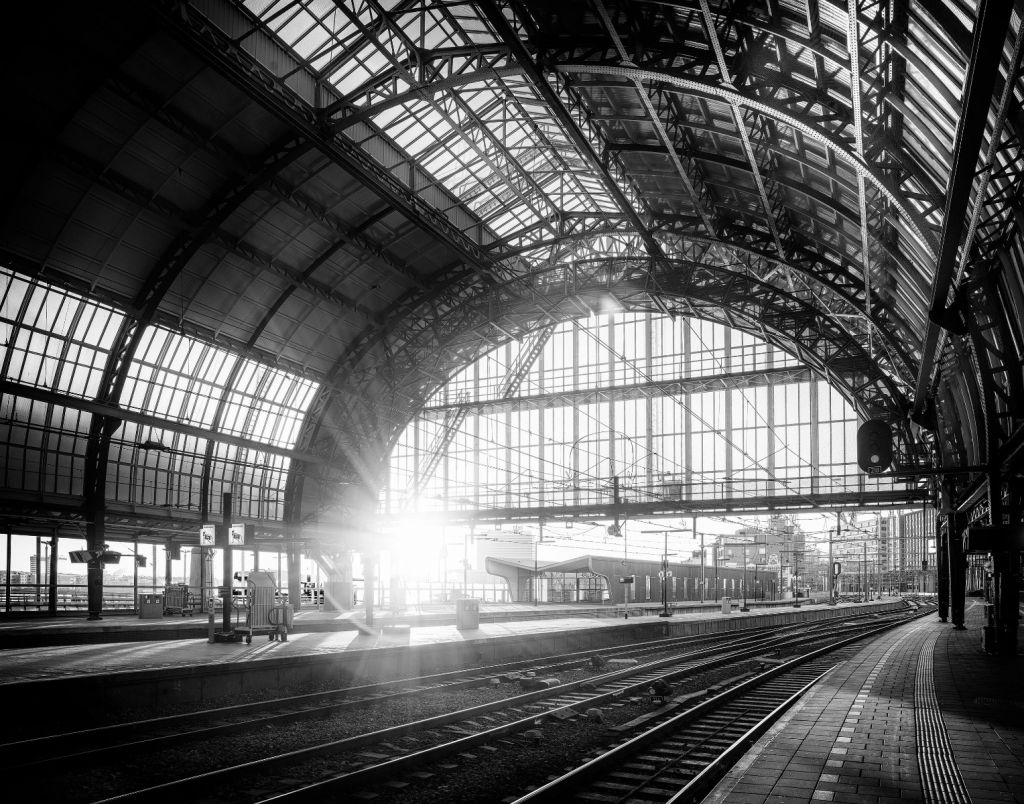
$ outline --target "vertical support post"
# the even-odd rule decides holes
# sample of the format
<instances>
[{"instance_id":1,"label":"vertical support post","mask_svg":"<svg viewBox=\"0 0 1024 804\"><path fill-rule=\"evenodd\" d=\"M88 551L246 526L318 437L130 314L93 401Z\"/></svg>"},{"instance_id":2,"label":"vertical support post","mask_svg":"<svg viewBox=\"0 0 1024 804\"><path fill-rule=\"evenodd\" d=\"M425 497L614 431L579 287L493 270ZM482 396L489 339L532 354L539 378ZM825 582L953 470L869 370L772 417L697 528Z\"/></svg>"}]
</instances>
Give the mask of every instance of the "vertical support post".
<instances>
[{"instance_id":1,"label":"vertical support post","mask_svg":"<svg viewBox=\"0 0 1024 804\"><path fill-rule=\"evenodd\" d=\"M996 590L995 612L996 616L996 652L1003 656L1015 656L1017 652L1018 639L1020 578L1019 573L1019 556L1016 551L1004 550L996 552L993 556L993 565Z\"/></svg>"},{"instance_id":2,"label":"vertical support post","mask_svg":"<svg viewBox=\"0 0 1024 804\"><path fill-rule=\"evenodd\" d=\"M102 619L101 615L103 603L103 565L98 557L94 557L87 564L87 576L88 620L93 621ZM86 528L87 536L87 546L89 550L97 553L105 549L104 540L105 536L102 510L99 512L91 511L89 517Z\"/></svg>"},{"instance_id":3,"label":"vertical support post","mask_svg":"<svg viewBox=\"0 0 1024 804\"><path fill-rule=\"evenodd\" d=\"M287 550L288 598L294 612L298 612L301 608L301 551L300 549L290 545Z\"/></svg>"},{"instance_id":4,"label":"vertical support post","mask_svg":"<svg viewBox=\"0 0 1024 804\"><path fill-rule=\"evenodd\" d=\"M222 547L223 552L222 563L222 570L223 574L221 591L222 595L222 627L223 633L227 634L232 631L231 623L232 597L232 560L231 549L228 545L227 533L231 520L231 515L232 496L230 492L225 492L222 497L222 515L223 531L222 536L223 540Z\"/></svg>"},{"instance_id":5,"label":"vertical support post","mask_svg":"<svg viewBox=\"0 0 1024 804\"><path fill-rule=\"evenodd\" d=\"M937 518L936 526L937 536L937 575L938 611L940 622L947 622L949 614L950 595L948 542L949 536L949 515L944 515Z\"/></svg>"},{"instance_id":6,"label":"vertical support post","mask_svg":"<svg viewBox=\"0 0 1024 804\"><path fill-rule=\"evenodd\" d=\"M664 531L664 549L662 557L662 597L663 611L660 616L666 617L670 616L668 604L668 531Z\"/></svg>"},{"instance_id":7,"label":"vertical support post","mask_svg":"<svg viewBox=\"0 0 1024 804\"><path fill-rule=\"evenodd\" d=\"M949 516L950 525L948 534L947 545L949 552L949 572L950 618L956 630L965 630L966 578L966 562L963 550L962 535L964 527L964 515L958 513L954 510Z\"/></svg>"},{"instance_id":8,"label":"vertical support post","mask_svg":"<svg viewBox=\"0 0 1024 804\"><path fill-rule=\"evenodd\" d=\"M373 627L373 616L374 604L376 593L376 584L377 556L366 553L363 554L364 574L364 592L365 622L368 627Z\"/></svg>"},{"instance_id":9,"label":"vertical support post","mask_svg":"<svg viewBox=\"0 0 1024 804\"><path fill-rule=\"evenodd\" d=\"M48 557L48 613L52 616L56 616L57 612L57 583L58 539L58 532L55 527L51 532L50 547L50 551Z\"/></svg>"},{"instance_id":10,"label":"vertical support post","mask_svg":"<svg viewBox=\"0 0 1024 804\"><path fill-rule=\"evenodd\" d=\"M201 603L201 611L206 613L208 605L212 613L212 602L208 593L208 587L212 588L212 579L207 577L207 562L206 558L208 549L212 551L212 548L198 547L193 550L190 557L190 565L187 571L187 582L191 585L192 578L191 569L191 556L194 556L198 549L199 561L199 584Z\"/></svg>"},{"instance_id":11,"label":"vertical support post","mask_svg":"<svg viewBox=\"0 0 1024 804\"><path fill-rule=\"evenodd\" d=\"M713 545L713 549L714 585L714 602L717 602L719 598L719 584L718 561L718 552L717 545Z\"/></svg>"},{"instance_id":12,"label":"vertical support post","mask_svg":"<svg viewBox=\"0 0 1024 804\"><path fill-rule=\"evenodd\" d=\"M700 588L701 586L700 599L701 603L705 602L706 589L705 548L703 531L700 534ZM696 516L692 517L692 528L696 536Z\"/></svg>"},{"instance_id":13,"label":"vertical support post","mask_svg":"<svg viewBox=\"0 0 1024 804\"><path fill-rule=\"evenodd\" d=\"M10 612L12 608L11 601L11 574L10 570L12 557L12 531L9 527L5 534L6 538L5 545L5 553L6 561L4 566L9 570L5 573L4 586L5 611Z\"/></svg>"},{"instance_id":14,"label":"vertical support post","mask_svg":"<svg viewBox=\"0 0 1024 804\"><path fill-rule=\"evenodd\" d=\"M172 547L172 540L168 539L165 545L165 551L164 555L165 559L164 564L164 587L170 586L172 583L172 555L171 551ZM154 565L154 574L156 569Z\"/></svg>"},{"instance_id":15,"label":"vertical support post","mask_svg":"<svg viewBox=\"0 0 1024 804\"><path fill-rule=\"evenodd\" d=\"M748 575L747 568L747 546L745 541L743 547L743 560L744 564L742 581L743 591L743 603L740 609L741 612L748 612L749 610L747 603L747 579Z\"/></svg>"},{"instance_id":16,"label":"vertical support post","mask_svg":"<svg viewBox=\"0 0 1024 804\"><path fill-rule=\"evenodd\" d=\"M794 547L794 582L795 586L794 591L794 602L793 606L796 608L800 608L800 592L801 590L799 568L799 551Z\"/></svg>"},{"instance_id":17,"label":"vertical support post","mask_svg":"<svg viewBox=\"0 0 1024 804\"><path fill-rule=\"evenodd\" d=\"M867 602L869 599L868 591L867 564L867 538L863 542L863 550L862 573L861 579L862 587L862 602Z\"/></svg>"},{"instance_id":18,"label":"vertical support post","mask_svg":"<svg viewBox=\"0 0 1024 804\"><path fill-rule=\"evenodd\" d=\"M533 575L531 579L531 596L534 607L538 605L538 597L537 593L538 581L538 542L534 540L534 568Z\"/></svg>"},{"instance_id":19,"label":"vertical support post","mask_svg":"<svg viewBox=\"0 0 1024 804\"><path fill-rule=\"evenodd\" d=\"M835 582L836 578L835 571L835 565L833 551L833 532L838 539L841 528L841 514L837 512L837 523L835 531L829 530L828 559L828 605L834 605L836 601L835 588Z\"/></svg>"}]
</instances>

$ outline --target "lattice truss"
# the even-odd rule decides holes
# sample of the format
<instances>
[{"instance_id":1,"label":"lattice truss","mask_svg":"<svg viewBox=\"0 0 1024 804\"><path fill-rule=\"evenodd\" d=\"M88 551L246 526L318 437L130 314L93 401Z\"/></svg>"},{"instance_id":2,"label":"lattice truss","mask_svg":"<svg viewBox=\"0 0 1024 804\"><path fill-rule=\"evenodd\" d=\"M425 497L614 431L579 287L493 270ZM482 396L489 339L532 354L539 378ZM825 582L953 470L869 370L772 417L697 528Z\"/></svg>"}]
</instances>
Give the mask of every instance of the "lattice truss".
<instances>
[{"instance_id":1,"label":"lattice truss","mask_svg":"<svg viewBox=\"0 0 1024 804\"><path fill-rule=\"evenodd\" d=\"M160 303L203 245L211 243L332 303L354 325L319 386L294 449L334 460L332 483L341 463L371 476L418 408L457 370L496 346L613 302L619 309L699 316L751 332L795 355L844 389L861 413L903 422L934 354L980 372L990 442L1004 443L1020 420L1019 332L1004 324L1016 303L1012 288L999 288L998 266L1024 264L1014 247L1014 199L1020 196L1020 16L1013 16L999 66L998 106L991 105L967 211L969 225L946 303L968 296L982 312L970 322L970 342L941 335L932 349L935 322L929 318L951 174L974 157L955 154L974 19L956 2L783 0L772 2L681 0L674 2L487 0L471 3L364 0L153 0L164 24L220 75L284 121L290 133L245 170L248 178L205 210L161 261L138 305L141 325L127 324L114 344L98 401L113 404L144 326L167 319ZM376 310L230 235L221 225L258 188L272 191L388 277L396 291ZM388 209L446 247L451 261L429 276L388 256L386 246L363 234L374 221L343 228L313 198L284 178L311 153L372 190ZM901 460L915 461L909 431L901 430ZM302 476L291 475L289 499L299 506ZM152 113L169 126L181 126L156 102ZM88 458L97 488L103 474L96 456ZM120 76L119 94L139 94ZM1000 301L985 306L995 285Z\"/></svg>"},{"instance_id":2,"label":"lattice truss","mask_svg":"<svg viewBox=\"0 0 1024 804\"><path fill-rule=\"evenodd\" d=\"M696 247L703 262L742 266L750 277L806 300L876 363L897 392L907 387L919 344L954 129L958 65L949 64L941 27L912 19L897 4L861 3L853 17L829 4L778 4L773 12L747 5L570 3L550 4L399 4L389 10L372 1L358 4L250 3L257 18L302 61L303 68L338 96L319 110L323 127L369 153L385 137L457 197L489 235L486 277L512 295L528 296L552 281L543 268L612 256L647 259L649 296L675 259L689 262Z\"/></svg>"}]
</instances>

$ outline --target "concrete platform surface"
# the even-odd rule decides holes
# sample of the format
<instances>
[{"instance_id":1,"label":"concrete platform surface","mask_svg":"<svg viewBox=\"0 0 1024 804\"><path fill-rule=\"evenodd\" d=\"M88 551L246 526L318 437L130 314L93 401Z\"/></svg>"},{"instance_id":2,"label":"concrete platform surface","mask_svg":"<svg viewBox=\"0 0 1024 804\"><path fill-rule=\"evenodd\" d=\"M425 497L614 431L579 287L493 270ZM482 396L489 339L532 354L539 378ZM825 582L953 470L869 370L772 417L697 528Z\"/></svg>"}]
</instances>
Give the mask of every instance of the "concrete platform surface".
<instances>
[{"instance_id":1,"label":"concrete platform surface","mask_svg":"<svg viewBox=\"0 0 1024 804\"><path fill-rule=\"evenodd\" d=\"M767 732L704 800L706 804L795 804L824 801L864 804L1024 802L1024 657L992 657L981 652L982 603L969 599L965 631L929 617L887 633L827 676Z\"/></svg>"},{"instance_id":2,"label":"concrete platform surface","mask_svg":"<svg viewBox=\"0 0 1024 804\"><path fill-rule=\"evenodd\" d=\"M454 642L544 635L645 623L696 623L713 620L792 616L801 610L811 617L840 609L855 612L866 606L879 610L899 602L895 598L871 604L818 605L751 607L747 613L735 608L723 615L720 608L695 606L677 608L667 619L634 606L627 620L621 606L582 610L569 606L536 607L528 604L489 604L482 607L479 628L459 630L454 621L454 610L437 625L409 625L412 618L380 612L371 628L365 625L365 612L334 612L302 611L296 614L295 627L287 641L269 641L266 635L255 634L251 642L209 642L206 617L190 623L195 618L166 617L161 620L141 620L137 617L109 618L99 621L69 618L58 621L24 621L0 623L0 684L96 674L288 658L384 648L424 646ZM85 644L62 644L56 633L63 630L75 635L102 630L104 641ZM6 647L26 631L54 640L39 647ZM131 632L138 630L149 639L131 640ZM217 617L214 629L219 632L223 625Z\"/></svg>"}]
</instances>

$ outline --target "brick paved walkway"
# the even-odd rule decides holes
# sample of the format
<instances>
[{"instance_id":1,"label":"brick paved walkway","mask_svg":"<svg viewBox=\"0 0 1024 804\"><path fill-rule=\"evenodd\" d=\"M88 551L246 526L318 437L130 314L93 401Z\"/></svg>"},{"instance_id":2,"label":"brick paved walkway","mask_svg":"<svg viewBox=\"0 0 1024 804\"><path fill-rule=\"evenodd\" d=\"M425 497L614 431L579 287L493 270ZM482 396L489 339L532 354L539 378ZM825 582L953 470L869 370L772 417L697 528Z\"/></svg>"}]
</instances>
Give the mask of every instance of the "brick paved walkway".
<instances>
[{"instance_id":1,"label":"brick paved walkway","mask_svg":"<svg viewBox=\"0 0 1024 804\"><path fill-rule=\"evenodd\" d=\"M1024 658L998 659L980 651L981 605L969 602L968 630L960 631L931 617L889 633L834 670L759 741L704 801L710 804L795 804L818 801L882 804L901 802L1024 802Z\"/></svg>"}]
</instances>

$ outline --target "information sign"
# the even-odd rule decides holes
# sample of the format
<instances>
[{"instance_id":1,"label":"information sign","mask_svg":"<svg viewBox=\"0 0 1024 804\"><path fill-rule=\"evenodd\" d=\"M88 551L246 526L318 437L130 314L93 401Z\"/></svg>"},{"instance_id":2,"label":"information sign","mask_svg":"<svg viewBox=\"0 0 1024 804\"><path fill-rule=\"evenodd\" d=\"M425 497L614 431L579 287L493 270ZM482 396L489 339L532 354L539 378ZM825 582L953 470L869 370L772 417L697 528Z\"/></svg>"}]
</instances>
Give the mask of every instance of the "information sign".
<instances>
[{"instance_id":1,"label":"information sign","mask_svg":"<svg viewBox=\"0 0 1024 804\"><path fill-rule=\"evenodd\" d=\"M212 524L205 524L200 527L199 545L206 547L212 547L216 546L216 525Z\"/></svg>"}]
</instances>

